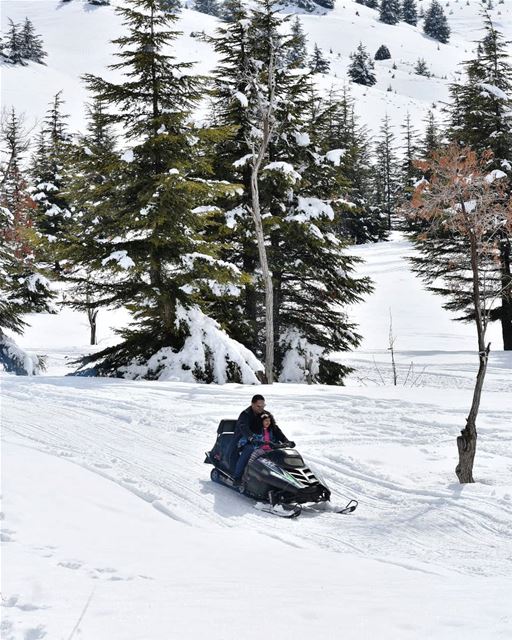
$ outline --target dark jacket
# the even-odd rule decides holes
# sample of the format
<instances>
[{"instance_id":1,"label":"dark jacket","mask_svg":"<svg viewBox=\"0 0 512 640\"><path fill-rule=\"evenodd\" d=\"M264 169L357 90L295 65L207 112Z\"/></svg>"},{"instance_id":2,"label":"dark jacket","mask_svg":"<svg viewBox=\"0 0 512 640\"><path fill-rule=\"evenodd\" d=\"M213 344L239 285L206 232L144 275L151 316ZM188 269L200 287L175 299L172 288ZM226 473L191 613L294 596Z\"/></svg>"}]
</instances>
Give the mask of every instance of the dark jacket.
<instances>
[{"instance_id":1,"label":"dark jacket","mask_svg":"<svg viewBox=\"0 0 512 640\"><path fill-rule=\"evenodd\" d=\"M235 428L234 439L237 443L241 438L245 438L248 442L253 436L261 436L263 433L263 427L260 415L254 413L251 406L250 406L242 412L239 417ZM288 440L276 423L274 417L267 411L264 412L271 416L271 426L272 440L275 442L287 442Z\"/></svg>"}]
</instances>

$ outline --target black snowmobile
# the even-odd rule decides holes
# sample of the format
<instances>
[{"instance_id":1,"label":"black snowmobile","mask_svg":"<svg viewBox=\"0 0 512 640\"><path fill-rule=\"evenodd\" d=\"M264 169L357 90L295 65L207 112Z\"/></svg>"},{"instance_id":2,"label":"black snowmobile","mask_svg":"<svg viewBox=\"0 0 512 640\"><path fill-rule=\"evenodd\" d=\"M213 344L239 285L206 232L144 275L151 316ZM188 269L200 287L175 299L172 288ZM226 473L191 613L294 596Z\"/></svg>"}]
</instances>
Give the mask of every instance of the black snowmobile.
<instances>
[{"instance_id":1,"label":"black snowmobile","mask_svg":"<svg viewBox=\"0 0 512 640\"><path fill-rule=\"evenodd\" d=\"M233 473L238 455L237 448L232 447L236 420L223 419L217 428L217 438L213 449L206 453L205 463L211 464L215 467L211 472L211 479L244 495L263 503L259 508L283 517L296 517L301 513L303 504L327 504L330 500L331 492L314 474L305 463L300 454L286 443L278 444L271 444L271 450L256 449L249 460L240 485L236 486L233 479ZM333 508L329 509L337 513L347 514L353 512L358 504L356 500L350 500L346 506L339 509Z\"/></svg>"}]
</instances>

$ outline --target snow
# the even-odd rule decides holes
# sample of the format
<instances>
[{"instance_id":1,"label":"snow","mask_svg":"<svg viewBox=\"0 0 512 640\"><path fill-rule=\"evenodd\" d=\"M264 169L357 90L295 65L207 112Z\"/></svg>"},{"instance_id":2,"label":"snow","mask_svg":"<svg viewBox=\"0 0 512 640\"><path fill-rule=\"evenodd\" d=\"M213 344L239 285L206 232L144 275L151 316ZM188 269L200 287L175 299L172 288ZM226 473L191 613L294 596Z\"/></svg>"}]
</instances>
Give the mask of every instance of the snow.
<instances>
[{"instance_id":1,"label":"snow","mask_svg":"<svg viewBox=\"0 0 512 640\"><path fill-rule=\"evenodd\" d=\"M129 150L124 151L121 157L122 160L128 163L132 163L134 160L134 153L132 149L127 149Z\"/></svg>"},{"instance_id":2,"label":"snow","mask_svg":"<svg viewBox=\"0 0 512 640\"><path fill-rule=\"evenodd\" d=\"M326 153L326 159L331 162L336 166L340 166L341 158L345 155L346 151L345 149L335 149Z\"/></svg>"},{"instance_id":3,"label":"snow","mask_svg":"<svg viewBox=\"0 0 512 640\"><path fill-rule=\"evenodd\" d=\"M99 346L88 346L89 327L85 315L64 307L57 315L30 315L30 326L16 342L35 364L34 354L47 355L48 370L40 376L18 377L0 372L2 411L2 640L60 639L163 640L294 638L298 640L359 640L376 637L386 640L502 640L512 637L510 598L512 590L512 434L512 355L503 351L498 324L487 330L492 346L478 423L479 433L474 485L459 486L455 478L456 438L466 421L478 364L474 326L454 322L439 298L425 291L406 263L413 248L397 233L390 242L351 248L352 254L366 260L357 270L375 281L375 293L348 311L364 338L358 351L335 355L341 363L355 367L344 388L282 384L257 388L247 384L199 385L178 377L179 360L169 356L160 381L65 377L81 354L112 345L120 338L112 331L129 323L127 310L99 311ZM300 16L311 48L316 41L331 62L330 74L317 74L318 89L343 89L350 55L361 41L372 55L383 42L391 49L392 60L376 62L377 85L370 88L350 84L361 121L375 133L387 112L397 135L408 111L415 127L422 131L425 114L446 99L460 62L471 57L481 33L480 0L452 3L448 17L452 33L450 44L440 45L405 23L394 26L379 23L376 12L354 2L339 0L332 12ZM310 465L322 475L339 503L355 496L361 503L354 515L304 514L294 522L255 510L251 502L211 483L203 452L211 449L219 419L238 416L256 390L264 393L270 410ZM28 129L41 122L51 97L62 89L71 130L83 129L87 93L79 77L88 72L116 81L110 40L121 35L119 18L110 7L93 8L80 0L2 0L2 22L31 18L49 53L46 65L2 66L2 104L25 113ZM202 363L206 344L247 366L245 382L253 382L258 363L223 338L219 328L193 309L181 316L193 330L185 349ZM186 9L179 22L178 60L198 61L194 70L206 75L217 61L210 45L188 34L201 31L211 35L219 23L215 18ZM508 1L489 11L507 41L512 38L512 11ZM391 318L399 386L393 386L389 347ZM427 61L433 77L419 77L413 70L419 56ZM329 215L311 200L299 214ZM236 209L226 214L230 227L243 212ZM170 354L160 352L152 363L159 367ZM224 373L219 359L218 382Z\"/></svg>"},{"instance_id":4,"label":"snow","mask_svg":"<svg viewBox=\"0 0 512 640\"><path fill-rule=\"evenodd\" d=\"M493 95L497 98L504 101L509 102L509 96L502 90L494 85L491 85L487 83L479 83L477 84L484 90L483 93L488 95L489 93Z\"/></svg>"},{"instance_id":5,"label":"snow","mask_svg":"<svg viewBox=\"0 0 512 640\"><path fill-rule=\"evenodd\" d=\"M238 100L238 101L242 107L248 107L248 100L246 95L242 93L237 91L235 93L233 97Z\"/></svg>"},{"instance_id":6,"label":"snow","mask_svg":"<svg viewBox=\"0 0 512 640\"><path fill-rule=\"evenodd\" d=\"M87 326L75 312L30 317L33 327L19 340L23 349L31 345L50 355L46 375L28 378L2 374L3 554L3 639L68 637L77 622L83 638L135 639L202 638L207 627L211 639L281 637L361 640L378 635L385 640L452 640L460 635L471 640L505 640L512 632L509 597L512 587L511 527L512 517L511 353L499 351L499 327L489 328L493 348L482 399L474 485L458 486L455 475L456 437L465 423L478 363L473 327L453 322L436 297L425 292L405 260L413 249L398 233L389 242L352 248L352 254L368 259L358 272L373 275L376 293L350 311L365 339L359 351L338 357L357 369L344 388L282 384L261 388L283 431L294 440L308 463L324 477L338 504L357 497L361 505L351 517L329 513L305 514L293 522L256 510L251 502L211 482L202 454L211 448L219 419L236 416L250 402L255 386L62 377L65 355L86 350ZM392 386L388 346L389 308L392 312L399 386ZM267 613L248 624L247 617L260 593L272 603ZM106 311L100 321L103 347L108 343ZM119 327L123 318L111 316Z\"/></svg>"},{"instance_id":7,"label":"snow","mask_svg":"<svg viewBox=\"0 0 512 640\"><path fill-rule=\"evenodd\" d=\"M330 204L324 201L314 197L305 197L299 196L296 208L296 212L287 216L287 220L292 220L300 222L310 221L324 216L331 220L334 220L334 212Z\"/></svg>"},{"instance_id":8,"label":"snow","mask_svg":"<svg viewBox=\"0 0 512 640\"><path fill-rule=\"evenodd\" d=\"M128 256L128 252L125 250L119 250L111 253L111 255L101 261L103 266L112 261L117 262L118 266L124 269L129 269L135 266L134 261Z\"/></svg>"},{"instance_id":9,"label":"snow","mask_svg":"<svg viewBox=\"0 0 512 640\"><path fill-rule=\"evenodd\" d=\"M283 174L285 176L293 183L301 180L301 176L290 163L282 161L275 161L271 162L263 167L262 172L267 171L276 171Z\"/></svg>"}]
</instances>

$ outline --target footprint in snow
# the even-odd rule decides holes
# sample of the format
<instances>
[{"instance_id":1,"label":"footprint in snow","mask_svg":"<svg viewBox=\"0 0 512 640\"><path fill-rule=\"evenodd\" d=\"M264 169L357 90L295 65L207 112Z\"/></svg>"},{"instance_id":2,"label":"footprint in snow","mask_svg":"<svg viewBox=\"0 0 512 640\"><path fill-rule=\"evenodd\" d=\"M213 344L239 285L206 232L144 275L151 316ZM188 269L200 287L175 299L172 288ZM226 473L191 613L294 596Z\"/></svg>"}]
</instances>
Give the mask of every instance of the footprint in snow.
<instances>
[{"instance_id":1,"label":"footprint in snow","mask_svg":"<svg viewBox=\"0 0 512 640\"><path fill-rule=\"evenodd\" d=\"M37 627L26 630L23 637L23 640L40 640L46 636L46 631L44 625L38 625Z\"/></svg>"},{"instance_id":2,"label":"footprint in snow","mask_svg":"<svg viewBox=\"0 0 512 640\"><path fill-rule=\"evenodd\" d=\"M62 567L74 570L78 569L82 567L82 563L78 561L64 561L58 563L58 566L62 566Z\"/></svg>"}]
</instances>

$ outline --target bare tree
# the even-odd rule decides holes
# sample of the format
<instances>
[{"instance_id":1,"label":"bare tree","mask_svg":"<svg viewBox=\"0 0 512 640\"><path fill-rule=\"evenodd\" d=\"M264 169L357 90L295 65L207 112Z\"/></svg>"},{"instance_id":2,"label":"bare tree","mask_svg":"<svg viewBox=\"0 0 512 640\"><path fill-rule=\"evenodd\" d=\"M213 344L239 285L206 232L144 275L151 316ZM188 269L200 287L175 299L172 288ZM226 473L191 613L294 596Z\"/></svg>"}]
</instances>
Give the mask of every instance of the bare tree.
<instances>
[{"instance_id":1,"label":"bare tree","mask_svg":"<svg viewBox=\"0 0 512 640\"><path fill-rule=\"evenodd\" d=\"M274 332L273 287L272 274L269 267L263 227L259 193L259 180L262 164L267 152L272 135L275 123L274 113L275 109L275 47L271 40L270 45L270 59L267 71L266 72L266 84L260 84L260 70L254 65L251 81L257 101L256 107L255 132L247 142L252 152L251 183L251 210L255 226L259 258L264 283L265 295L265 375L267 384L273 384L274 356Z\"/></svg>"},{"instance_id":2,"label":"bare tree","mask_svg":"<svg viewBox=\"0 0 512 640\"><path fill-rule=\"evenodd\" d=\"M470 410L465 426L457 440L459 460L455 471L460 483L473 483L473 469L477 440L476 420L479 408L491 344L486 344L486 332L493 303L503 292L499 291L492 300L487 292L489 267L499 261L499 237L501 232L512 230L512 206L506 190L506 175L500 171L489 172L488 167L492 156L491 152L486 152L479 157L472 149L452 145L441 151L433 154L430 160L415 163L429 177L428 181L424 179L416 188L413 198L406 213L422 224L425 230L423 237L419 235L421 251L421 240L428 240L429 234L438 233L440 228L455 233L464 240L465 256L455 267L463 275L468 274L472 285L472 313L477 331L479 366ZM452 295L457 295L456 284Z\"/></svg>"}]
</instances>

